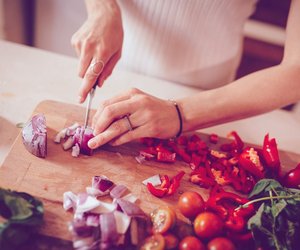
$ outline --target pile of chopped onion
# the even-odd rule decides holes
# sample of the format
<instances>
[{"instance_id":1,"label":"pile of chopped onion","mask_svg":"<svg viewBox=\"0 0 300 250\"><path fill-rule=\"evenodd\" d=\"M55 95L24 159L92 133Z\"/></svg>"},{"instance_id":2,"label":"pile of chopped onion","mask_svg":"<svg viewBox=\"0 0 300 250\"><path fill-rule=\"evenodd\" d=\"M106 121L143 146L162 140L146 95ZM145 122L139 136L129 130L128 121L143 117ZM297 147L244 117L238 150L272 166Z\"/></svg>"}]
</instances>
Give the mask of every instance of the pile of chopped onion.
<instances>
[{"instance_id":1,"label":"pile of chopped onion","mask_svg":"<svg viewBox=\"0 0 300 250\"><path fill-rule=\"evenodd\" d=\"M38 157L45 158L47 154L47 138L46 121L45 116L42 114L36 114L38 115L34 115L30 121L26 123L22 130L22 137L23 143L25 147L29 152Z\"/></svg>"},{"instance_id":2,"label":"pile of chopped onion","mask_svg":"<svg viewBox=\"0 0 300 250\"><path fill-rule=\"evenodd\" d=\"M69 191L64 193L63 198L63 206L65 210L73 209L74 215L74 220L69 224L69 229L72 233L73 239L73 247L76 249L110 249L117 246L137 246L142 239L141 235L146 235L146 216L139 206L135 204L137 198L131 194L127 188L123 185L116 185L105 176L94 176L92 180L92 186L86 188L86 193L75 194ZM106 201L108 196L112 197L112 202L101 201L100 197L106 197Z\"/></svg>"},{"instance_id":3,"label":"pile of chopped onion","mask_svg":"<svg viewBox=\"0 0 300 250\"><path fill-rule=\"evenodd\" d=\"M89 127L85 128L77 123L75 123L71 126L63 129L55 136L54 141L56 143L62 143L63 148L64 150L68 150L72 148L72 156L74 157L78 157L80 153L87 155L92 155L92 151L93 150L88 147L88 141L92 138L94 137L93 132L93 130Z\"/></svg>"}]
</instances>

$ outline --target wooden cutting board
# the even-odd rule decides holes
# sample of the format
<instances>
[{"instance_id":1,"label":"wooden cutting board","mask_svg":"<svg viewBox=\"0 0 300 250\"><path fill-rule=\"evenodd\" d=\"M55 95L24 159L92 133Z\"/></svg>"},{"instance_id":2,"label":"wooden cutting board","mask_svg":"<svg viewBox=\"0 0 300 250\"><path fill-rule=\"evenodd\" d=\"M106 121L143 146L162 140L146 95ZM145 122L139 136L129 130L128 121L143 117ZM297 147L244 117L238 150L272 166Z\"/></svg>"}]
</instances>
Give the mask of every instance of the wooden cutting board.
<instances>
[{"instance_id":1,"label":"wooden cutting board","mask_svg":"<svg viewBox=\"0 0 300 250\"><path fill-rule=\"evenodd\" d=\"M206 199L208 191L188 182L190 170L187 164L178 161L174 164L164 164L156 162L148 162L142 165L136 162L135 158L141 145L137 143L132 143L118 147L104 147L94 152L93 156L84 156L82 155L78 158L72 158L70 151L64 151L61 146L54 143L53 139L57 132L77 121L82 124L85 111L83 107L52 101L44 101L37 106L32 115L42 112L45 116L47 121L48 135L48 156L44 159L38 158L26 151L23 145L21 135L18 136L3 164L0 169L0 186L18 191L27 192L39 198L43 201L45 208L45 223L41 230L42 234L56 237L67 240L71 240L71 235L68 231L68 222L72 220L72 213L64 211L62 204L63 193L67 191L71 191L75 193L84 192L86 187L91 185L92 177L96 175L105 175L117 184L123 184L127 186L133 194L139 198L139 204L144 211L148 213L157 207L164 204L175 205L180 194L185 191L192 190L199 191ZM155 174L166 174L173 177L179 170L183 170L187 173L184 177L180 187L176 194L170 197L159 199L151 195L142 183L143 180ZM300 156L295 154L281 152L281 159L289 166L295 166L296 162L300 162ZM202 140L207 140L207 135L201 135Z\"/></svg>"}]
</instances>

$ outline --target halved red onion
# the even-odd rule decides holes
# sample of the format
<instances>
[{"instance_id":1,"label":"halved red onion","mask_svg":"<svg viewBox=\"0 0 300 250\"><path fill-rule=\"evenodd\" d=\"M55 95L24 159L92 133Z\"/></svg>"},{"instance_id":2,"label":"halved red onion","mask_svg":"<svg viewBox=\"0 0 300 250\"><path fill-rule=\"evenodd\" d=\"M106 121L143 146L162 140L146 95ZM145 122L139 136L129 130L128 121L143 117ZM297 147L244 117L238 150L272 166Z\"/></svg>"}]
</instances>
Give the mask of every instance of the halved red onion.
<instances>
[{"instance_id":1,"label":"halved red onion","mask_svg":"<svg viewBox=\"0 0 300 250\"><path fill-rule=\"evenodd\" d=\"M22 137L23 143L25 147L29 152L38 157L45 158L47 154L47 137L46 120L44 115L42 114L36 114L38 115L34 115L30 121L26 123L26 124L22 130Z\"/></svg>"}]
</instances>

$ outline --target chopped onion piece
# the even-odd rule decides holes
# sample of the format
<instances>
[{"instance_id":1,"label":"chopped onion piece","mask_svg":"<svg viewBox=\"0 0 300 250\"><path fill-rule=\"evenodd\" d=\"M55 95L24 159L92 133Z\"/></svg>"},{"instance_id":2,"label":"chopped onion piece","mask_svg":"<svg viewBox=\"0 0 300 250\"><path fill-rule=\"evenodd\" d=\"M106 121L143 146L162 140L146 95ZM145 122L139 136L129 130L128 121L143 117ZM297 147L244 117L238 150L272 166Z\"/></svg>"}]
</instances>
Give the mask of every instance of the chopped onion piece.
<instances>
[{"instance_id":1,"label":"chopped onion piece","mask_svg":"<svg viewBox=\"0 0 300 250\"><path fill-rule=\"evenodd\" d=\"M66 210L68 210L72 208L75 209L77 201L77 199L78 199L76 195L70 191L63 193L63 208Z\"/></svg>"},{"instance_id":2,"label":"chopped onion piece","mask_svg":"<svg viewBox=\"0 0 300 250\"><path fill-rule=\"evenodd\" d=\"M45 158L47 154L47 138L46 121L45 116L42 114L36 114L38 115L34 115L30 121L26 123L22 130L22 137L23 143L25 147L29 152L38 157Z\"/></svg>"},{"instance_id":3,"label":"chopped onion piece","mask_svg":"<svg viewBox=\"0 0 300 250\"><path fill-rule=\"evenodd\" d=\"M109 181L109 178L103 175L99 175L101 176L94 176L92 180L92 187L96 188L103 192L104 192L110 189L114 184L110 179Z\"/></svg>"},{"instance_id":4,"label":"chopped onion piece","mask_svg":"<svg viewBox=\"0 0 300 250\"><path fill-rule=\"evenodd\" d=\"M117 204L115 203L109 203L101 201L98 202L100 202L99 206L91 210L91 212L100 214L105 213L113 212L113 211L117 209Z\"/></svg>"},{"instance_id":5,"label":"chopped onion piece","mask_svg":"<svg viewBox=\"0 0 300 250\"><path fill-rule=\"evenodd\" d=\"M122 185L116 185L110 192L110 196L115 199L121 198L128 190L126 186Z\"/></svg>"},{"instance_id":6,"label":"chopped onion piece","mask_svg":"<svg viewBox=\"0 0 300 250\"><path fill-rule=\"evenodd\" d=\"M147 183L151 183L153 186L157 186L161 185L161 179L159 174L152 176L148 178L142 182L144 185L147 185Z\"/></svg>"},{"instance_id":7,"label":"chopped onion piece","mask_svg":"<svg viewBox=\"0 0 300 250\"><path fill-rule=\"evenodd\" d=\"M64 139L66 136L66 134L67 128L62 129L59 133L57 133L54 139L54 142L59 144L63 138Z\"/></svg>"},{"instance_id":8,"label":"chopped onion piece","mask_svg":"<svg viewBox=\"0 0 300 250\"><path fill-rule=\"evenodd\" d=\"M132 218L127 215L119 211L114 211L114 215L116 223L117 232L120 234L125 234L130 224L131 219Z\"/></svg>"},{"instance_id":9,"label":"chopped onion piece","mask_svg":"<svg viewBox=\"0 0 300 250\"><path fill-rule=\"evenodd\" d=\"M101 238L101 242L110 243L111 245L116 241L118 236L116 222L115 218L114 213L105 213L100 215L100 220Z\"/></svg>"},{"instance_id":10,"label":"chopped onion piece","mask_svg":"<svg viewBox=\"0 0 300 250\"><path fill-rule=\"evenodd\" d=\"M78 157L80 153L80 148L78 144L76 143L72 148L72 153L70 154L74 157Z\"/></svg>"},{"instance_id":11,"label":"chopped onion piece","mask_svg":"<svg viewBox=\"0 0 300 250\"><path fill-rule=\"evenodd\" d=\"M122 197L123 199L128 201L134 203L139 199L131 193L128 194Z\"/></svg>"},{"instance_id":12,"label":"chopped onion piece","mask_svg":"<svg viewBox=\"0 0 300 250\"><path fill-rule=\"evenodd\" d=\"M140 207L133 203L128 201L121 198L120 198L116 200L118 205L119 205L123 212L129 216L134 217L144 217L146 216L142 209Z\"/></svg>"},{"instance_id":13,"label":"chopped onion piece","mask_svg":"<svg viewBox=\"0 0 300 250\"><path fill-rule=\"evenodd\" d=\"M68 137L68 138L62 145L64 150L67 150L73 147L73 145L75 145L78 143L74 144L74 141L72 137Z\"/></svg>"},{"instance_id":14,"label":"chopped onion piece","mask_svg":"<svg viewBox=\"0 0 300 250\"><path fill-rule=\"evenodd\" d=\"M76 213L82 213L86 212L91 211L95 208L97 208L101 203L100 201L93 197L89 196L88 195L84 201L80 200L82 194L77 195L79 196L77 202Z\"/></svg>"}]
</instances>

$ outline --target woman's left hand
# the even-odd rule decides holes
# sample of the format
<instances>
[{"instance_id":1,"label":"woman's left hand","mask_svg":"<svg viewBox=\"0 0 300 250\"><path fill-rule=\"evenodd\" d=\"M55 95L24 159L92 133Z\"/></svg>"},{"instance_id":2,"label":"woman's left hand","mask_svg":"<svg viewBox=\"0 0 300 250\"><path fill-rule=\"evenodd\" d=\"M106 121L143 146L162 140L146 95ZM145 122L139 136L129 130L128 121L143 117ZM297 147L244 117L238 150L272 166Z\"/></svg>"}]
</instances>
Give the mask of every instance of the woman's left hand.
<instances>
[{"instance_id":1,"label":"woman's left hand","mask_svg":"<svg viewBox=\"0 0 300 250\"><path fill-rule=\"evenodd\" d=\"M180 125L177 112L174 104L170 101L160 99L145 93L137 89L131 89L130 91L105 101L98 109L93 119L92 127L93 127L95 137L88 142L89 148L96 148L109 142L112 145L119 145L143 137L152 137L164 139L175 137L179 130Z\"/></svg>"}]
</instances>

